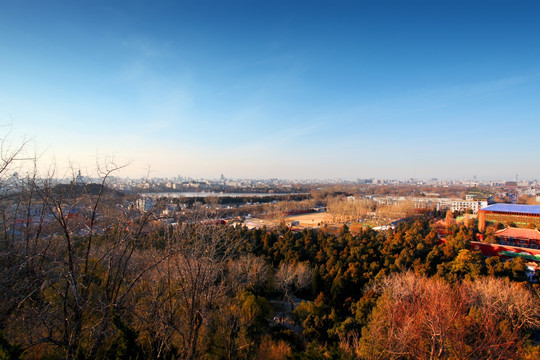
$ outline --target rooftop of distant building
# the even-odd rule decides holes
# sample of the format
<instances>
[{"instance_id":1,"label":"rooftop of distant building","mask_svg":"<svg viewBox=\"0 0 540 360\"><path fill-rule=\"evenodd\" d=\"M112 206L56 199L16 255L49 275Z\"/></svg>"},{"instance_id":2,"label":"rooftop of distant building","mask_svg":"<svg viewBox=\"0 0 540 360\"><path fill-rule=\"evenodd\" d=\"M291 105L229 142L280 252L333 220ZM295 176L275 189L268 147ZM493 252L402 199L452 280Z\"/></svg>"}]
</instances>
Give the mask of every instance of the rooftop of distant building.
<instances>
[{"instance_id":1,"label":"rooftop of distant building","mask_svg":"<svg viewBox=\"0 0 540 360\"><path fill-rule=\"evenodd\" d=\"M520 239L529 239L540 240L540 232L536 229L526 229L520 228L508 227L498 231L493 235L497 236Z\"/></svg>"},{"instance_id":2,"label":"rooftop of distant building","mask_svg":"<svg viewBox=\"0 0 540 360\"><path fill-rule=\"evenodd\" d=\"M506 204L500 203L498 204L490 205L481 209L483 211L504 212L517 213L540 214L540 205L534 205L512 204Z\"/></svg>"}]
</instances>

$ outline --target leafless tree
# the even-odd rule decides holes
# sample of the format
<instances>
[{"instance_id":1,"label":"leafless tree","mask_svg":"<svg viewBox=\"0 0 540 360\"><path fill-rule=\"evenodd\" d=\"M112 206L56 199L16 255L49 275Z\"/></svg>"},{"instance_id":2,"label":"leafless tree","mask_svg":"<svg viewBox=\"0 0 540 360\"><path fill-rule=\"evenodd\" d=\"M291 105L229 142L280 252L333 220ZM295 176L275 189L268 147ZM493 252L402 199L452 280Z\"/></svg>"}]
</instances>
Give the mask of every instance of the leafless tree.
<instances>
[{"instance_id":1,"label":"leafless tree","mask_svg":"<svg viewBox=\"0 0 540 360\"><path fill-rule=\"evenodd\" d=\"M167 242L163 251L169 254L166 260L145 275L145 291L134 312L140 323L140 329L148 338L148 346L152 349L154 358L161 358L174 347L179 351L179 359L194 359L198 357L205 340L202 336L211 324L214 313L223 299L232 296L240 283L255 281L257 274L246 275L235 271L235 277L229 276L230 262L235 256L239 243L232 237L226 235L227 228L221 226L188 224L184 223L167 233Z\"/></svg>"},{"instance_id":2,"label":"leafless tree","mask_svg":"<svg viewBox=\"0 0 540 360\"><path fill-rule=\"evenodd\" d=\"M283 294L284 300L290 304L293 311L293 304L294 306L293 296L295 292L309 287L313 276L313 272L309 265L302 263L298 263L294 264L290 263L282 262L279 267L275 275L275 281L277 289Z\"/></svg>"},{"instance_id":3,"label":"leafless tree","mask_svg":"<svg viewBox=\"0 0 540 360\"><path fill-rule=\"evenodd\" d=\"M341 222L347 222L353 220L367 217L375 208L375 204L373 201L366 199L346 198L341 196L328 199L327 210L331 215L334 221Z\"/></svg>"},{"instance_id":4,"label":"leafless tree","mask_svg":"<svg viewBox=\"0 0 540 360\"><path fill-rule=\"evenodd\" d=\"M110 162L103 168L98 168L99 184L78 185L62 183L54 179L54 174L43 178L35 171L20 181L12 196L2 200L2 227L6 236L1 255L2 259L0 288L9 293L9 299L0 310L1 325L10 324L5 328L8 338L22 344L28 353L41 354L53 354L71 359L82 352L88 356L95 356L97 350L113 329L111 325L111 314L128 306L129 294L144 273L165 258L148 259L144 262L134 261L145 240L142 232L148 223L149 214L141 215L125 204L123 209L118 208L118 198L106 187L109 176L122 167ZM8 243L13 245L8 249Z\"/></svg>"}]
</instances>

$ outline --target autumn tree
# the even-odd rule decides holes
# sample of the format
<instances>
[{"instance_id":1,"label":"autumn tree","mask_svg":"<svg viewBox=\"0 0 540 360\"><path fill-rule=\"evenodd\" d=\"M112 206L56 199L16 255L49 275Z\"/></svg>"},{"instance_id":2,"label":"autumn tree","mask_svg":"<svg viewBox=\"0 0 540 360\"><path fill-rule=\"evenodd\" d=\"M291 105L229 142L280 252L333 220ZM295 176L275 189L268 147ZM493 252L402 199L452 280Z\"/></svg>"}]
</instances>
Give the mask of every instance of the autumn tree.
<instances>
[{"instance_id":1,"label":"autumn tree","mask_svg":"<svg viewBox=\"0 0 540 360\"><path fill-rule=\"evenodd\" d=\"M409 273L384 278L373 287L382 294L371 314L369 324L362 330L362 337L355 352L358 356L368 359L446 359L455 358L464 359L493 358L504 359L513 358L523 349L525 332L540 327L540 308L537 296L515 283L496 278L481 278L471 282L459 283L452 285L440 279L419 277Z\"/></svg>"}]
</instances>

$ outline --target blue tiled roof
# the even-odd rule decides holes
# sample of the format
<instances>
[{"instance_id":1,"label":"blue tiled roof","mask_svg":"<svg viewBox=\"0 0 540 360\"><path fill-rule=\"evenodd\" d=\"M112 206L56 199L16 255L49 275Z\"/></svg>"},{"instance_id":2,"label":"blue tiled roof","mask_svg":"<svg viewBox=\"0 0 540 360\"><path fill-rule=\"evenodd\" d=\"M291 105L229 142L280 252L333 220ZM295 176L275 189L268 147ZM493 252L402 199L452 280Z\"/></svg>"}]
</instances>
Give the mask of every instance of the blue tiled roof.
<instances>
[{"instance_id":1,"label":"blue tiled roof","mask_svg":"<svg viewBox=\"0 0 540 360\"><path fill-rule=\"evenodd\" d=\"M540 214L540 206L534 205L528 205L506 204L495 204L480 209L484 211L507 212L523 213L536 214Z\"/></svg>"}]
</instances>

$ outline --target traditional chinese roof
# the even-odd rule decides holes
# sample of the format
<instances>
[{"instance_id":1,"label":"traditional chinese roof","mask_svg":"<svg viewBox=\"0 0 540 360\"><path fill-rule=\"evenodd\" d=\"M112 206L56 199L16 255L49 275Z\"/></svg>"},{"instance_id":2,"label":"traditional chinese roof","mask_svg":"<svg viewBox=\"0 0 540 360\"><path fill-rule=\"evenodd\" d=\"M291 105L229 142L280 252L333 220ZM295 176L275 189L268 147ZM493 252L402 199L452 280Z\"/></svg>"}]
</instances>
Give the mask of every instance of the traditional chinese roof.
<instances>
[{"instance_id":1,"label":"traditional chinese roof","mask_svg":"<svg viewBox=\"0 0 540 360\"><path fill-rule=\"evenodd\" d=\"M487 206L481 209L481 211L505 212L516 213L539 214L540 214L540 206L536 205L532 205L510 204L504 204L496 204Z\"/></svg>"},{"instance_id":2,"label":"traditional chinese roof","mask_svg":"<svg viewBox=\"0 0 540 360\"><path fill-rule=\"evenodd\" d=\"M495 236L506 237L510 238L523 239L540 240L540 232L536 229L528 229L520 228L508 227L498 231L494 233Z\"/></svg>"}]
</instances>

